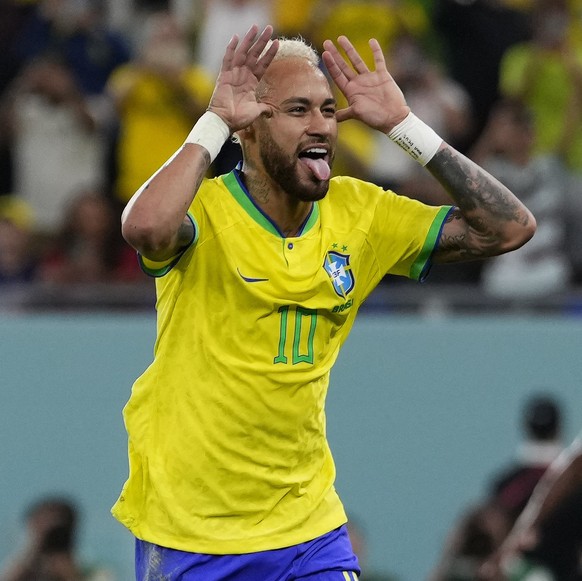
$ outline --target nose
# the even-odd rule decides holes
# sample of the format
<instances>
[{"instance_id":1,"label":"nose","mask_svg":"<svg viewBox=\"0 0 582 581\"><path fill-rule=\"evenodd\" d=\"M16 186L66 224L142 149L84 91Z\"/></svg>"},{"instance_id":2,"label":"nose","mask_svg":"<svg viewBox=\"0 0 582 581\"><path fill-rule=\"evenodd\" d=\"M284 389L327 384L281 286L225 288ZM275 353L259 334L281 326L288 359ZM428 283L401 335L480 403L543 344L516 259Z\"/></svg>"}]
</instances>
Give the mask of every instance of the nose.
<instances>
[{"instance_id":1,"label":"nose","mask_svg":"<svg viewBox=\"0 0 582 581\"><path fill-rule=\"evenodd\" d=\"M310 135L316 135L329 136L333 134L337 123L335 117L326 115L318 109L314 109L309 118L309 123L307 129L307 133Z\"/></svg>"}]
</instances>

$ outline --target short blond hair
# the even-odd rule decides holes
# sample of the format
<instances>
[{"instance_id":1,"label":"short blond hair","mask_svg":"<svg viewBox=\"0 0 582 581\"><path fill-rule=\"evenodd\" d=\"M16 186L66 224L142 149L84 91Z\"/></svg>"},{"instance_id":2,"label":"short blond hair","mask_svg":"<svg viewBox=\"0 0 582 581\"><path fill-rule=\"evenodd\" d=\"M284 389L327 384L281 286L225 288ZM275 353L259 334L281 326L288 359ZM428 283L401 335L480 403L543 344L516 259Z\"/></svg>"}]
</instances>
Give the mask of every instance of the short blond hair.
<instances>
[{"instance_id":1,"label":"short blond hair","mask_svg":"<svg viewBox=\"0 0 582 581\"><path fill-rule=\"evenodd\" d=\"M292 38L280 37L278 49L272 61L273 62L288 58L303 58L315 66L318 67L320 63L320 58L318 52L304 39L300 36ZM272 39L264 49L263 54L265 53L272 44Z\"/></svg>"}]
</instances>

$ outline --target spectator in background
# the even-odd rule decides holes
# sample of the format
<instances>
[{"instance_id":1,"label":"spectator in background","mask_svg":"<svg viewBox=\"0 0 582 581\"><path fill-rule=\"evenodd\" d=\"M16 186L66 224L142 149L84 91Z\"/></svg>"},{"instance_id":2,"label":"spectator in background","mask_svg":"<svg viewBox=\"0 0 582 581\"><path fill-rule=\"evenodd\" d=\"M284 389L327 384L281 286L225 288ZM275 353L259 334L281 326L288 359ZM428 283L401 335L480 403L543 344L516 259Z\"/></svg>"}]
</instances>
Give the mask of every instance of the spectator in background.
<instances>
[{"instance_id":1,"label":"spectator in background","mask_svg":"<svg viewBox=\"0 0 582 581\"><path fill-rule=\"evenodd\" d=\"M535 152L563 155L567 168L582 174L582 126L580 122L582 115L582 45L573 42L569 33L572 17L567 0L539 0L532 14L532 37L530 41L517 44L506 51L501 62L500 79L500 91L503 96L523 101L531 109L534 118L535 136ZM573 133L568 137L566 147L563 136L569 132Z\"/></svg>"},{"instance_id":2,"label":"spectator in background","mask_svg":"<svg viewBox=\"0 0 582 581\"><path fill-rule=\"evenodd\" d=\"M57 57L68 67L80 91L87 96L98 100L103 93L108 78L112 71L130 58L130 48L125 37L110 29L107 24L105 0L41 0L21 31L16 49L18 59L24 63L48 55Z\"/></svg>"},{"instance_id":3,"label":"spectator in background","mask_svg":"<svg viewBox=\"0 0 582 581\"><path fill-rule=\"evenodd\" d=\"M148 15L135 60L120 67L113 72L108 83L108 90L118 110L119 134L116 146L116 174L113 187L114 199L124 204L153 171L165 162L183 141L183 136L203 112L213 90L213 81L201 67L192 63L193 58L186 33L170 12L159 12Z\"/></svg>"},{"instance_id":4,"label":"spectator in background","mask_svg":"<svg viewBox=\"0 0 582 581\"><path fill-rule=\"evenodd\" d=\"M523 440L518 449L516 458L511 465L494 476L491 481L490 492L490 498L506 511L512 523L524 509L534 489L547 469L563 450L562 433L562 411L558 401L554 396L542 394L530 397L525 403L522 411L521 426L523 433Z\"/></svg>"},{"instance_id":5,"label":"spectator in background","mask_svg":"<svg viewBox=\"0 0 582 581\"><path fill-rule=\"evenodd\" d=\"M119 216L110 200L98 192L88 190L77 194L67 209L60 232L46 253L39 267L39 279L45 282L58 283L95 283L118 282L137 282L145 280L145 276L140 269L134 252L122 239L119 230Z\"/></svg>"},{"instance_id":6,"label":"spectator in background","mask_svg":"<svg viewBox=\"0 0 582 581\"><path fill-rule=\"evenodd\" d=\"M41 0L29 11L24 21L19 23L18 36L13 40L11 53L19 74L3 94L0 139L7 160L10 190L32 205L37 222L34 227L51 236L55 231L67 201L80 187L100 187L105 180L106 142L112 118L112 107L104 92L105 83L113 69L129 58L129 49L124 38L108 28L106 21L105 3L100 0Z\"/></svg>"},{"instance_id":7,"label":"spectator in background","mask_svg":"<svg viewBox=\"0 0 582 581\"><path fill-rule=\"evenodd\" d=\"M433 24L442 42L445 61L448 65L448 72L452 78L463 86L470 96L474 120L473 130L469 135L461 151L466 152L481 132L488 119L491 108L500 97L498 87L500 62L506 50L511 46L529 38L529 27L527 13L512 6L508 0L435 0L433 11Z\"/></svg>"},{"instance_id":8,"label":"spectator in background","mask_svg":"<svg viewBox=\"0 0 582 581\"><path fill-rule=\"evenodd\" d=\"M535 153L535 135L534 122L531 111L523 103L516 101L500 101L494 107L489 121L471 152L471 157L499 179L508 184L519 198L534 212L538 226L536 235L530 244L514 253L502 255L482 266L481 277L482 288L488 294L496 298L522 300L550 296L568 289L572 276L572 266L569 259L567 245L567 216L569 206L566 198L570 175L559 155Z\"/></svg>"},{"instance_id":9,"label":"spectator in background","mask_svg":"<svg viewBox=\"0 0 582 581\"><path fill-rule=\"evenodd\" d=\"M581 551L582 547L582 433L570 445L550 466L536 487L528 502L511 531L500 548L481 570L481 579L492 579L504 572L511 581L526 577L519 577L524 571L541 570L550 574L548 578L560 581L579 581L582 577Z\"/></svg>"},{"instance_id":10,"label":"spectator in background","mask_svg":"<svg viewBox=\"0 0 582 581\"><path fill-rule=\"evenodd\" d=\"M16 60L21 63L28 63L34 60L47 57L58 60L66 67L72 76L79 92L83 95L88 111L107 140L107 148L115 139L115 130L112 105L105 92L107 80L114 69L129 60L131 54L130 39L108 26L107 0L39 0L36 8L24 24L15 48ZM100 164L107 164L107 160L100 160ZM14 191L19 185L15 184Z\"/></svg>"},{"instance_id":11,"label":"spectator in background","mask_svg":"<svg viewBox=\"0 0 582 581\"><path fill-rule=\"evenodd\" d=\"M0 201L0 286L26 283L30 283L35 279L37 268L37 257L33 249L32 213L28 205L15 196L1 196Z\"/></svg>"},{"instance_id":12,"label":"spectator in background","mask_svg":"<svg viewBox=\"0 0 582 581\"><path fill-rule=\"evenodd\" d=\"M6 95L0 111L5 138L10 140L14 164L14 192L32 207L35 217L35 229L49 236L55 234L67 203L81 187L100 187L104 172L104 139L97 119L93 113L86 95L82 92L70 67L57 57L46 56L29 63L14 81Z\"/></svg>"},{"instance_id":13,"label":"spectator in background","mask_svg":"<svg viewBox=\"0 0 582 581\"><path fill-rule=\"evenodd\" d=\"M48 497L41 499L30 507L26 513L27 540L24 549L12 559L0 573L0 581L115 581L115 577L111 571L100 567L88 566L82 562L76 551L76 539L78 524L78 508L67 498Z\"/></svg>"},{"instance_id":14,"label":"spectator in background","mask_svg":"<svg viewBox=\"0 0 582 581\"><path fill-rule=\"evenodd\" d=\"M481 578L482 569L493 557L502 546L517 518L528 502L533 491L547 469L563 450L561 438L562 414L558 401L549 395L534 395L527 400L522 410L521 425L525 437L519 448L517 457L512 464L493 476L485 498L466 509L450 533L439 561L430 577L430 581L474 581ZM491 571L490 581L507 581L500 570Z\"/></svg>"}]
</instances>

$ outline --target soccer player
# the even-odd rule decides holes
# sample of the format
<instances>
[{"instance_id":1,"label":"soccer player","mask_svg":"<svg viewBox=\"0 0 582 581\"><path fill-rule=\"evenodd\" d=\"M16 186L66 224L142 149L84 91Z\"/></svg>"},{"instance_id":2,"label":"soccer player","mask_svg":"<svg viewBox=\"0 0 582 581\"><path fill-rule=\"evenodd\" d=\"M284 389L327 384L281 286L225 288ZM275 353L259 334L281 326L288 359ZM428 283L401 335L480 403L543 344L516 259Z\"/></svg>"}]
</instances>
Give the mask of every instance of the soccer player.
<instances>
[{"instance_id":1,"label":"soccer player","mask_svg":"<svg viewBox=\"0 0 582 581\"><path fill-rule=\"evenodd\" d=\"M121 219L124 237L138 252L144 268L157 278L157 334L154 361L135 383L124 413L129 439L130 473L112 513L135 534L137 579L232 581L355 581L360 571L346 532L346 515L334 487L335 468L325 434L324 402L331 368L365 298L388 272L423 280L432 261L447 262L495 255L522 246L536 230L534 217L504 186L449 146L410 112L398 87L388 73L379 42L370 40L376 68L370 71L346 37L337 40L348 56L345 61L335 44L327 40L322 58L334 82L347 98L348 108L337 110L329 82L318 65L318 55L301 40L271 40L271 25L259 33L254 25L241 40L236 36L229 42L210 104L179 150L131 199ZM449 191L457 207L432 207L346 176L330 178L339 122L352 117L388 135L430 171ZM214 179L205 179L206 172L226 140L234 134L240 141L244 158L240 168Z\"/></svg>"}]
</instances>

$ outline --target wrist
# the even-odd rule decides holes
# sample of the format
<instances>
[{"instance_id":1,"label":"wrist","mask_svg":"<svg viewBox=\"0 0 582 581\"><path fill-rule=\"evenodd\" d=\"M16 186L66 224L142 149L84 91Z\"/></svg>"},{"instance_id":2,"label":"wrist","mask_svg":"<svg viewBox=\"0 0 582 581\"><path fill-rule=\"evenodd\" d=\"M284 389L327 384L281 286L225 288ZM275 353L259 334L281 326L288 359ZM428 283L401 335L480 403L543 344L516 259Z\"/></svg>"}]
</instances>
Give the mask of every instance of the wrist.
<instances>
[{"instance_id":1,"label":"wrist","mask_svg":"<svg viewBox=\"0 0 582 581\"><path fill-rule=\"evenodd\" d=\"M211 163L217 157L222 147L231 134L229 126L224 122L220 116L210 111L206 111L196 123L185 140L185 144L188 143L200 145L206 149L210 155Z\"/></svg>"},{"instance_id":2,"label":"wrist","mask_svg":"<svg viewBox=\"0 0 582 581\"><path fill-rule=\"evenodd\" d=\"M424 167L429 162L438 150L443 140L439 137L437 133L412 113L411 111L404 120L399 123L388 133L388 137Z\"/></svg>"}]
</instances>

